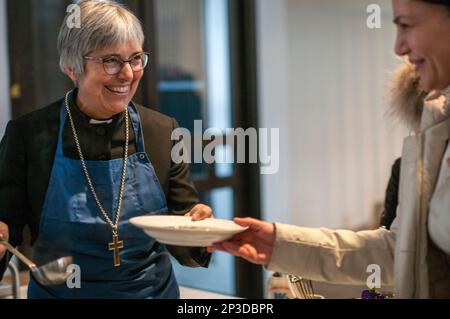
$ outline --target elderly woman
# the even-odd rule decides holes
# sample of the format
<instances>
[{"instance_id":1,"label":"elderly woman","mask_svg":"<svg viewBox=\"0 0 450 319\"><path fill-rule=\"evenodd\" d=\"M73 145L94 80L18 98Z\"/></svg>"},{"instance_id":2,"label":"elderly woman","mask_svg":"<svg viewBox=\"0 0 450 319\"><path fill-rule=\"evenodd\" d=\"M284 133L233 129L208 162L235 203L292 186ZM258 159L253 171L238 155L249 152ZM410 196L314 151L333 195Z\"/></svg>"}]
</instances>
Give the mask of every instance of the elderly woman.
<instances>
[{"instance_id":1,"label":"elderly woman","mask_svg":"<svg viewBox=\"0 0 450 319\"><path fill-rule=\"evenodd\" d=\"M168 254L168 248L182 264L192 266L206 266L210 257L205 249L193 248L167 247L155 241L129 223L131 217L149 214L190 214L196 219L211 217L211 208L200 204L186 164L175 164L171 159L171 132L177 125L175 120L131 102L148 61L149 54L143 51L144 36L139 20L124 7L111 1L82 1L80 5L81 13L81 28L72 28L64 21L61 27L58 40L61 68L75 83L76 88L66 94L64 99L9 123L0 148L0 234L14 245L20 245L24 226L29 225L34 245L34 256L43 262L54 259L57 252L70 254L81 271L81 286L70 290L66 285L44 287L31 278L28 291L29 298L178 298L179 291ZM8 258L3 258L1 275ZM5 255L2 247L0 258Z\"/></svg>"},{"instance_id":2,"label":"elderly woman","mask_svg":"<svg viewBox=\"0 0 450 319\"><path fill-rule=\"evenodd\" d=\"M369 275L366 271L369 264L378 264L381 269L380 277L382 285L395 285L394 293L396 298L450 298L450 147L448 143L450 136L450 0L393 0L394 22L397 26L396 54L406 56L415 67L420 77L419 87L430 94L425 100L421 113L420 128L415 136L405 138L402 156L400 182L399 205L396 218L390 230L383 228L370 231L355 232L343 230L315 229L279 224L273 224L249 218L235 219L238 224L249 226L248 230L229 241L213 245L209 250L222 250L244 258L254 263L263 264L270 270L291 274L298 274L309 279L339 283L365 284ZM404 114L405 109L416 113L415 106L406 106L399 111L409 120L416 121L412 114Z\"/></svg>"}]
</instances>

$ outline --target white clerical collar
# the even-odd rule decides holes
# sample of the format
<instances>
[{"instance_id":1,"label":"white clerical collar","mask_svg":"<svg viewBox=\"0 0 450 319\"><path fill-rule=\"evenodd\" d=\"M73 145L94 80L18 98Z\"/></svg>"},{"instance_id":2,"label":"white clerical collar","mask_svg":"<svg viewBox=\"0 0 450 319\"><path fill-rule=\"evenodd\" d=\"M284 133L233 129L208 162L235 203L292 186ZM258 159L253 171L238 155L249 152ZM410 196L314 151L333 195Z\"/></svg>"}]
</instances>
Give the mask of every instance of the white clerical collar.
<instances>
[{"instance_id":1,"label":"white clerical collar","mask_svg":"<svg viewBox=\"0 0 450 319\"><path fill-rule=\"evenodd\" d=\"M111 119L106 120L102 120L90 119L89 122L89 124L108 124L112 123L113 120Z\"/></svg>"}]
</instances>

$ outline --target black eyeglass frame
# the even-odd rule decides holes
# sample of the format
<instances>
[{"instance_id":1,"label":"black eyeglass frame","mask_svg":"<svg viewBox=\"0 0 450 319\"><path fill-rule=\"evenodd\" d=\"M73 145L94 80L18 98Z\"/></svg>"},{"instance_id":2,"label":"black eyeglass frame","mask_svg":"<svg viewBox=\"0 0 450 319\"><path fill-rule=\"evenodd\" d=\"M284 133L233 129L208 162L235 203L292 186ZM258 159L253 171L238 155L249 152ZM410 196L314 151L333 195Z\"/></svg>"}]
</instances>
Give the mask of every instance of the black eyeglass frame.
<instances>
[{"instance_id":1,"label":"black eyeglass frame","mask_svg":"<svg viewBox=\"0 0 450 319\"><path fill-rule=\"evenodd\" d=\"M87 60L91 60L102 64L105 71L108 75L115 75L121 72L123 68L126 63L130 63L129 64L133 72L137 72L141 71L148 65L148 61L150 56L150 52L140 52L135 54L128 60L124 60L119 56L115 55L111 55L103 57L83 56L83 59ZM117 72L112 73L107 71L107 66L104 64L107 62L106 60L110 59L113 58L118 62L120 63L120 67ZM142 66L140 69L134 70L132 65L131 63L133 60L137 55L141 55L142 57Z\"/></svg>"}]
</instances>

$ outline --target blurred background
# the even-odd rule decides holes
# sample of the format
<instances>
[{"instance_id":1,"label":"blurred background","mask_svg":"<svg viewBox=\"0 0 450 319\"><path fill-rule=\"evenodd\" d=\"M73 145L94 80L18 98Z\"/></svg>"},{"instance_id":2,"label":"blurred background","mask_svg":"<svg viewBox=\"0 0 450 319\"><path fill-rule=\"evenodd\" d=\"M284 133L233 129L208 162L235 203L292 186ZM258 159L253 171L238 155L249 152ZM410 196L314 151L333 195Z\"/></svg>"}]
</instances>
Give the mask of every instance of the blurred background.
<instances>
[{"instance_id":1,"label":"blurred background","mask_svg":"<svg viewBox=\"0 0 450 319\"><path fill-rule=\"evenodd\" d=\"M395 32L389 0L130 0L121 2L129 6L142 21L146 37L145 50L151 52L151 59L136 97L136 102L176 118L182 127L190 129L194 135L194 120L203 119L203 131L209 127L224 128L280 128L280 165L277 174L261 175L258 164L192 164L192 171L194 180L203 201L211 205L217 218L231 219L235 216L249 216L304 226L361 229L377 227L392 163L400 155L402 139L408 132L386 117L387 103L386 95L389 73L400 61L393 54ZM59 99L71 86L71 81L59 71L56 38L68 5L77 1L55 0L0 0L0 133L1 137L8 121ZM267 275L262 268L217 252L208 269L189 269L176 265L177 278L182 286L233 296L259 298L267 296ZM369 29L366 24L368 4L378 4L381 9L381 29ZM217 151L232 157L233 149L225 143Z\"/></svg>"}]
</instances>

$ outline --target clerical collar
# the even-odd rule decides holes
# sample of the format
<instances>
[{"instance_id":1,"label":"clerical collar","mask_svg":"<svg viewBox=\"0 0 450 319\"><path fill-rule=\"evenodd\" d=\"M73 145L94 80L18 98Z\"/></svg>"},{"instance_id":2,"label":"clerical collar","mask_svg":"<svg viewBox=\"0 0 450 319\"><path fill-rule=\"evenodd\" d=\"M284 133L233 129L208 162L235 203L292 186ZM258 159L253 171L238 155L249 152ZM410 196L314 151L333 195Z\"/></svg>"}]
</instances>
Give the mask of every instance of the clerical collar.
<instances>
[{"instance_id":1,"label":"clerical collar","mask_svg":"<svg viewBox=\"0 0 450 319\"><path fill-rule=\"evenodd\" d=\"M89 124L108 124L112 123L113 119L103 120L90 119L89 122Z\"/></svg>"}]
</instances>

